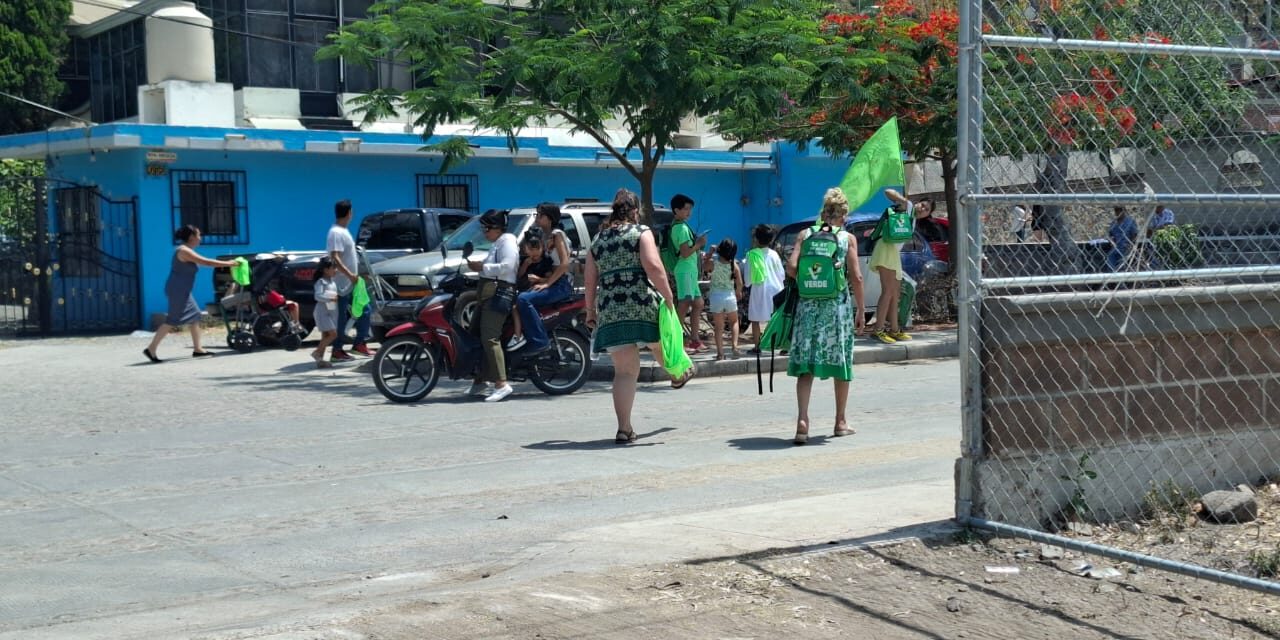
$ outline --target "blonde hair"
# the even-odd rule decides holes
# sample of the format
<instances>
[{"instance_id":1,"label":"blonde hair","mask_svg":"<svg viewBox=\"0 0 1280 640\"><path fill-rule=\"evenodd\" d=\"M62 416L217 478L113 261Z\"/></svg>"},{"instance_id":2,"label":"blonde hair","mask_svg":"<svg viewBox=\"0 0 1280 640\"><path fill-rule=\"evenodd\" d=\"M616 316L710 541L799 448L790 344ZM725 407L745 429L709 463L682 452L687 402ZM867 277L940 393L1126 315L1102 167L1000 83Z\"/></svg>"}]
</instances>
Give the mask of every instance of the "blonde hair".
<instances>
[{"instance_id":1,"label":"blonde hair","mask_svg":"<svg viewBox=\"0 0 1280 640\"><path fill-rule=\"evenodd\" d=\"M827 190L824 195L822 208L819 214L820 221L829 221L834 218L847 216L849 209L849 204L846 196L842 190L836 186Z\"/></svg>"}]
</instances>

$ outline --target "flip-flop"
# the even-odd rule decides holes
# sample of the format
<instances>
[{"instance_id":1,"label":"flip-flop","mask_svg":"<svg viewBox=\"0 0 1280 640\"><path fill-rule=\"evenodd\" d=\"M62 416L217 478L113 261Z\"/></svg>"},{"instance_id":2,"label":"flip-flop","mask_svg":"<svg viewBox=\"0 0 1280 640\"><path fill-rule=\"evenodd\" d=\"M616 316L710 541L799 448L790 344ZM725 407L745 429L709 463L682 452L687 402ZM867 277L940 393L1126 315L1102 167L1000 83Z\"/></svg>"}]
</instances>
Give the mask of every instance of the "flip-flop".
<instances>
[{"instance_id":1,"label":"flip-flop","mask_svg":"<svg viewBox=\"0 0 1280 640\"><path fill-rule=\"evenodd\" d=\"M680 378L672 380L671 385L672 389L680 389L688 383L695 375L694 367L690 366Z\"/></svg>"},{"instance_id":2,"label":"flip-flop","mask_svg":"<svg viewBox=\"0 0 1280 640\"><path fill-rule=\"evenodd\" d=\"M205 351L194 351L193 349L192 356L195 357L211 357L215 355L213 352Z\"/></svg>"},{"instance_id":3,"label":"flip-flop","mask_svg":"<svg viewBox=\"0 0 1280 640\"><path fill-rule=\"evenodd\" d=\"M842 437L854 434L855 430L847 427L842 429L838 428L834 430L833 437Z\"/></svg>"},{"instance_id":4,"label":"flip-flop","mask_svg":"<svg viewBox=\"0 0 1280 640\"><path fill-rule=\"evenodd\" d=\"M637 436L634 430L630 431L620 431L615 434L615 444L626 444L636 441Z\"/></svg>"}]
</instances>

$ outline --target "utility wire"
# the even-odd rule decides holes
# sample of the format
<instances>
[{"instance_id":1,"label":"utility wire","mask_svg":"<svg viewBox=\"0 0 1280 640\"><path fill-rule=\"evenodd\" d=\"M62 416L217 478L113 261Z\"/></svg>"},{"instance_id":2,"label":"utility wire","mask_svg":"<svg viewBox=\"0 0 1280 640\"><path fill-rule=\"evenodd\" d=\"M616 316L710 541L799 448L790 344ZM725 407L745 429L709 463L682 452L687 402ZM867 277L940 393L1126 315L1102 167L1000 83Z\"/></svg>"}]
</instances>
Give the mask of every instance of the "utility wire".
<instances>
[{"instance_id":1,"label":"utility wire","mask_svg":"<svg viewBox=\"0 0 1280 640\"><path fill-rule=\"evenodd\" d=\"M44 104L2 91L0 91L0 96L2 96L32 106L57 115L75 120L86 124L93 127L93 122L70 114L59 110Z\"/></svg>"}]
</instances>

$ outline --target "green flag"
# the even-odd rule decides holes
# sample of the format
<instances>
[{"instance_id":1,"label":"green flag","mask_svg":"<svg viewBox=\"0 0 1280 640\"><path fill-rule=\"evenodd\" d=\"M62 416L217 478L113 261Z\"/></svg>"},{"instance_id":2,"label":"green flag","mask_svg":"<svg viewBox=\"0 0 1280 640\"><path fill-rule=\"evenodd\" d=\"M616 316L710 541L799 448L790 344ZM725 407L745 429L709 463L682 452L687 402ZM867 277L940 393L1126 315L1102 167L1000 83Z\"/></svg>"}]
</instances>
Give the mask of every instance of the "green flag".
<instances>
[{"instance_id":1,"label":"green flag","mask_svg":"<svg viewBox=\"0 0 1280 640\"><path fill-rule=\"evenodd\" d=\"M905 186L905 174L902 157L896 116L891 118L870 137L859 150L839 186L846 195L851 211L856 210L886 188Z\"/></svg>"}]
</instances>

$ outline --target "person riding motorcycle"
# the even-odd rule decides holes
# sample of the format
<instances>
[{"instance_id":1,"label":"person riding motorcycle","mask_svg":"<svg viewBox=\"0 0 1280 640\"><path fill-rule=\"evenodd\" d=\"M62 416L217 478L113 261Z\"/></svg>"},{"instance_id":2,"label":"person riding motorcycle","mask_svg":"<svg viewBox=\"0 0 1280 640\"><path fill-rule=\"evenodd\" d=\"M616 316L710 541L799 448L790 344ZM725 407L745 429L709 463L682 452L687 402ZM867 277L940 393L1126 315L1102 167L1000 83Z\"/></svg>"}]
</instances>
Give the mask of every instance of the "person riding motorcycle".
<instances>
[{"instance_id":1,"label":"person riding motorcycle","mask_svg":"<svg viewBox=\"0 0 1280 640\"><path fill-rule=\"evenodd\" d=\"M512 311L519 258L518 242L513 234L506 232L506 212L490 209L481 216L480 223L485 239L492 243L488 253L482 260L468 260L468 267L480 273L481 280L477 290L477 315L475 320L484 351L484 371L474 378L468 394L477 397L485 397L485 402L499 402L514 391L506 379L506 364L501 339L504 325ZM490 382L495 386L489 390Z\"/></svg>"}]
</instances>

